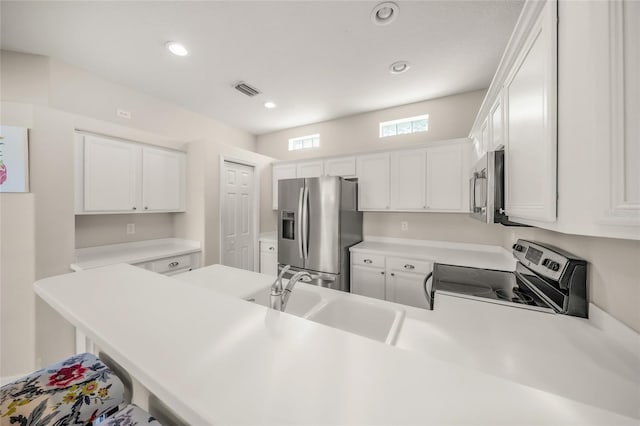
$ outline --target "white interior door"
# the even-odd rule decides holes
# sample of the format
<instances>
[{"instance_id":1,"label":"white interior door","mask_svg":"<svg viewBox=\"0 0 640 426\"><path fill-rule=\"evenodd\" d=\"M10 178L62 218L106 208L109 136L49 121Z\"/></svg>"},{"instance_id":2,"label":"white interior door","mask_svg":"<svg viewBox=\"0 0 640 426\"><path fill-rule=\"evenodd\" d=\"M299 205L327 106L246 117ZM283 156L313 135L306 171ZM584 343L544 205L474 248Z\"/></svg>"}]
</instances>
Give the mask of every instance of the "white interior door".
<instances>
[{"instance_id":1,"label":"white interior door","mask_svg":"<svg viewBox=\"0 0 640 426\"><path fill-rule=\"evenodd\" d=\"M233 267L250 270L254 270L254 240L255 236L254 221L254 171L253 167L232 162L224 161L222 177L223 181L222 214L222 251L221 260L222 264Z\"/></svg>"}]
</instances>

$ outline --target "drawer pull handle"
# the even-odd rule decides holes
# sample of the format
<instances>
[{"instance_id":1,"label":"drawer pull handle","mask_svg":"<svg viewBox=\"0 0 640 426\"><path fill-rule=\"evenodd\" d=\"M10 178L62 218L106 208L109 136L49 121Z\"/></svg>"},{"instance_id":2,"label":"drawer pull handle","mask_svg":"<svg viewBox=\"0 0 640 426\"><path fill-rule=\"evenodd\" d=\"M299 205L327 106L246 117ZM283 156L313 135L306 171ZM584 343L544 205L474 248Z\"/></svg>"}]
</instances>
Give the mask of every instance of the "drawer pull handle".
<instances>
[{"instance_id":1,"label":"drawer pull handle","mask_svg":"<svg viewBox=\"0 0 640 426\"><path fill-rule=\"evenodd\" d=\"M395 273L393 273L389 274L393 277L395 276Z\"/></svg>"},{"instance_id":2,"label":"drawer pull handle","mask_svg":"<svg viewBox=\"0 0 640 426\"><path fill-rule=\"evenodd\" d=\"M372 262L372 260L370 259L364 259L364 263L369 264L373 263Z\"/></svg>"},{"instance_id":3,"label":"drawer pull handle","mask_svg":"<svg viewBox=\"0 0 640 426\"><path fill-rule=\"evenodd\" d=\"M177 267L179 264L179 262L171 262L168 266L172 268Z\"/></svg>"},{"instance_id":4,"label":"drawer pull handle","mask_svg":"<svg viewBox=\"0 0 640 426\"><path fill-rule=\"evenodd\" d=\"M383 271L381 271L380 274L383 275L386 273Z\"/></svg>"},{"instance_id":5,"label":"drawer pull handle","mask_svg":"<svg viewBox=\"0 0 640 426\"><path fill-rule=\"evenodd\" d=\"M415 269L415 266L410 264L405 264L404 267L406 269L411 270Z\"/></svg>"}]
</instances>

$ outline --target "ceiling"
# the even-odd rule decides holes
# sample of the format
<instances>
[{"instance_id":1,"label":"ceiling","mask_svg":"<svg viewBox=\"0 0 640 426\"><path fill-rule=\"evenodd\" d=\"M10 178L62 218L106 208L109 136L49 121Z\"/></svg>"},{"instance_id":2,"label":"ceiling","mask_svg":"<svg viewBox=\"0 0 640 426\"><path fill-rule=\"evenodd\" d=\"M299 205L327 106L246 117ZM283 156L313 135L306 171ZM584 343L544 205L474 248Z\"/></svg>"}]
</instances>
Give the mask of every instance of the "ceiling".
<instances>
[{"instance_id":1,"label":"ceiling","mask_svg":"<svg viewBox=\"0 0 640 426\"><path fill-rule=\"evenodd\" d=\"M256 134L488 87L522 7L523 1L396 1L400 9L395 21L385 26L374 25L369 15L379 1L337 1L157 1L115 2L84 1L62 2L1 1L1 44L3 49L51 56L156 97ZM170 40L182 42L190 51L187 57L172 56L163 46ZM262 91L251 99L232 88L241 79ZM389 64L399 60L408 60L412 66L406 73L394 75L389 72ZM262 104L269 99L278 107L269 111Z\"/></svg>"}]
</instances>

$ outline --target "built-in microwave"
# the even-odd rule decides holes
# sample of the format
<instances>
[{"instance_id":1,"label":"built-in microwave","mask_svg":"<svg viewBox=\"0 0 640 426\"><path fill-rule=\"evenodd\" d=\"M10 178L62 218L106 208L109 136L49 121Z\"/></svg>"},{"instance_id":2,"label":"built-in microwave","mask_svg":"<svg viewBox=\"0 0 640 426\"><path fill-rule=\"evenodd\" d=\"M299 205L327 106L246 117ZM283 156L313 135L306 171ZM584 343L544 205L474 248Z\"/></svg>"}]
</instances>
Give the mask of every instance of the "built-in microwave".
<instances>
[{"instance_id":1,"label":"built-in microwave","mask_svg":"<svg viewBox=\"0 0 640 426\"><path fill-rule=\"evenodd\" d=\"M470 208L472 217L486 223L499 223L508 226L524 226L510 221L504 210L505 203L504 184L504 150L489 151L479 159L472 171L472 176L470 180Z\"/></svg>"}]
</instances>

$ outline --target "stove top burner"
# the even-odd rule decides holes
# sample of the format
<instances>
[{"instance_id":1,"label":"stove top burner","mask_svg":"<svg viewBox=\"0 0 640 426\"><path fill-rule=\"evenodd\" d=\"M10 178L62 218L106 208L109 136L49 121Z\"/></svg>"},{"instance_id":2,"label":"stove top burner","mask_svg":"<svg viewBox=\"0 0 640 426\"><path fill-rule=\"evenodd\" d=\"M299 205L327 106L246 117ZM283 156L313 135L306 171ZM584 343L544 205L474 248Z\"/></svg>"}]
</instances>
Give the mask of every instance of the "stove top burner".
<instances>
[{"instance_id":1,"label":"stove top burner","mask_svg":"<svg viewBox=\"0 0 640 426\"><path fill-rule=\"evenodd\" d=\"M529 305L533 303L533 298L518 288L512 288L511 291L503 289L496 289L495 293L498 299L510 301L514 303L525 304Z\"/></svg>"}]
</instances>

